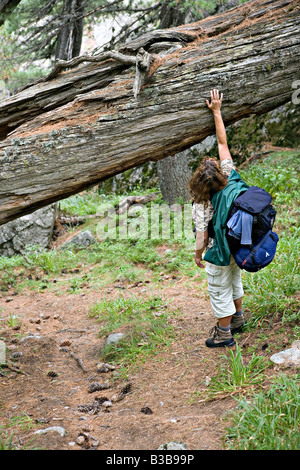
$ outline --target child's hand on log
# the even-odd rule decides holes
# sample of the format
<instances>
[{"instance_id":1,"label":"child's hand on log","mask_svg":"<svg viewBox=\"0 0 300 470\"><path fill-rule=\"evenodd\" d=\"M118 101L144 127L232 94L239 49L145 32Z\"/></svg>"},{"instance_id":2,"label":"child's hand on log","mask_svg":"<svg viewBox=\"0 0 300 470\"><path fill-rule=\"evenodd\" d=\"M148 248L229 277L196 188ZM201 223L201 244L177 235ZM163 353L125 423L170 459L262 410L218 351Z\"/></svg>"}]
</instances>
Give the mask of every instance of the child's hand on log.
<instances>
[{"instance_id":1,"label":"child's hand on log","mask_svg":"<svg viewBox=\"0 0 300 470\"><path fill-rule=\"evenodd\" d=\"M216 112L220 111L222 104L223 96L223 92L219 98L219 90L215 89L214 89L210 91L211 98L211 102L210 104L208 100L206 100L206 103L208 107L213 113Z\"/></svg>"}]
</instances>

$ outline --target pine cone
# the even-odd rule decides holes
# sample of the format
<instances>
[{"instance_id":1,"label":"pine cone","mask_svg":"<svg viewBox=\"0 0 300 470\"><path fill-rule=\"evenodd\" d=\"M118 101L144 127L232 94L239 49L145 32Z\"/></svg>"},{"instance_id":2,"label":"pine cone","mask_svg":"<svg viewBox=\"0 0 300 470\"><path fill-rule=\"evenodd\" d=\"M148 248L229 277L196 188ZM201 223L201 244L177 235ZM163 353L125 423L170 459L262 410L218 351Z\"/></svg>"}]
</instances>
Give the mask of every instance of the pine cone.
<instances>
[{"instance_id":1,"label":"pine cone","mask_svg":"<svg viewBox=\"0 0 300 470\"><path fill-rule=\"evenodd\" d=\"M99 391L104 390L110 388L110 385L108 384L102 384L98 382L93 382L88 388L88 392L91 393L96 392L94 391Z\"/></svg>"},{"instance_id":2,"label":"pine cone","mask_svg":"<svg viewBox=\"0 0 300 470\"><path fill-rule=\"evenodd\" d=\"M141 412L148 415L153 414L153 411L148 407L146 406L141 408Z\"/></svg>"},{"instance_id":3,"label":"pine cone","mask_svg":"<svg viewBox=\"0 0 300 470\"><path fill-rule=\"evenodd\" d=\"M14 359L18 358L23 356L23 353L19 351L16 351L12 353L11 357Z\"/></svg>"},{"instance_id":4,"label":"pine cone","mask_svg":"<svg viewBox=\"0 0 300 470\"><path fill-rule=\"evenodd\" d=\"M69 340L65 340L60 343L60 347L69 346L71 345L71 341Z\"/></svg>"},{"instance_id":5,"label":"pine cone","mask_svg":"<svg viewBox=\"0 0 300 470\"><path fill-rule=\"evenodd\" d=\"M130 383L126 384L121 390L121 393L124 395L128 394L132 389L132 383Z\"/></svg>"},{"instance_id":6,"label":"pine cone","mask_svg":"<svg viewBox=\"0 0 300 470\"><path fill-rule=\"evenodd\" d=\"M47 374L48 377L58 377L58 373L57 373L54 371L49 371Z\"/></svg>"},{"instance_id":7,"label":"pine cone","mask_svg":"<svg viewBox=\"0 0 300 470\"><path fill-rule=\"evenodd\" d=\"M78 411L84 413L88 413L93 409L93 405L78 405L77 407Z\"/></svg>"}]
</instances>

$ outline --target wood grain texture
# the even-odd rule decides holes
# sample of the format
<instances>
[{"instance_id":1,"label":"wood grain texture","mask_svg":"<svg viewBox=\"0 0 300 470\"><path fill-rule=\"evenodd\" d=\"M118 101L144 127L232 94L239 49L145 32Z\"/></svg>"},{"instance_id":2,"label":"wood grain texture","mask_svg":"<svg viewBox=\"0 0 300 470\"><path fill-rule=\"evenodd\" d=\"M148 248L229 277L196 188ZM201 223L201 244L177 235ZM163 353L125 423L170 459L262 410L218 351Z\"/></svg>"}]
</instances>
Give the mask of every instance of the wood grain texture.
<instances>
[{"instance_id":1,"label":"wood grain texture","mask_svg":"<svg viewBox=\"0 0 300 470\"><path fill-rule=\"evenodd\" d=\"M174 155L200 142L207 136L215 133L212 115L205 105L210 89L217 88L224 93L223 116L226 126L251 114L265 113L291 100L293 82L299 78L300 46L300 13L298 0L256 0L226 12L192 24L166 30L157 30L146 34L125 45L118 52L133 57L142 48L151 54L150 66L136 99L133 93L136 71L132 63L122 63L112 58L98 62L86 62L61 72L53 78L33 85L0 104L0 210L0 225L55 201L65 198L116 174L151 160L157 160Z\"/></svg>"}]
</instances>

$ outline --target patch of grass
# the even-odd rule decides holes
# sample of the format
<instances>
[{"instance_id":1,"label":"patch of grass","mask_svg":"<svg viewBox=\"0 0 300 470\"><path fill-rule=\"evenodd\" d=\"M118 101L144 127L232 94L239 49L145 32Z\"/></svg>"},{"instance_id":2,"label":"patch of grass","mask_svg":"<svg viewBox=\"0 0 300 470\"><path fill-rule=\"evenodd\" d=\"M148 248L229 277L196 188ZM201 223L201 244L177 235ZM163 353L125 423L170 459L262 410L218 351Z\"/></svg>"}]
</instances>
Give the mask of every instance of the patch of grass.
<instances>
[{"instance_id":1,"label":"patch of grass","mask_svg":"<svg viewBox=\"0 0 300 470\"><path fill-rule=\"evenodd\" d=\"M269 367L269 361L253 352L251 359L247 361L243 358L241 349L238 344L237 344L235 353L233 350L229 350L227 354L223 355L224 363L219 366L218 373L211 380L208 390L208 397L209 399L245 393L249 393L249 390L261 383L264 380L263 371Z\"/></svg>"},{"instance_id":2,"label":"patch of grass","mask_svg":"<svg viewBox=\"0 0 300 470\"><path fill-rule=\"evenodd\" d=\"M14 434L8 434L7 430L5 433L0 427L0 450L15 450L15 446L16 447L13 443Z\"/></svg>"},{"instance_id":3,"label":"patch of grass","mask_svg":"<svg viewBox=\"0 0 300 470\"><path fill-rule=\"evenodd\" d=\"M7 321L7 323L8 327L12 328L16 328L20 324L20 320L18 316L10 313L9 317Z\"/></svg>"},{"instance_id":4,"label":"patch of grass","mask_svg":"<svg viewBox=\"0 0 300 470\"><path fill-rule=\"evenodd\" d=\"M245 293L244 304L245 308L251 312L250 321L253 327L256 323L271 319L280 316L283 322L294 322L298 319L299 303L296 294L299 290L300 286L299 269L299 262L298 258L300 246L299 241L299 237L294 235L289 238L283 235L280 239L278 246L278 250L274 261L265 269L253 274L244 273L243 278Z\"/></svg>"},{"instance_id":5,"label":"patch of grass","mask_svg":"<svg viewBox=\"0 0 300 470\"><path fill-rule=\"evenodd\" d=\"M63 212L68 215L83 216L89 215L96 214L100 205L105 201L106 196L97 192L93 189L91 189L62 200L60 203L60 207Z\"/></svg>"},{"instance_id":6,"label":"patch of grass","mask_svg":"<svg viewBox=\"0 0 300 470\"><path fill-rule=\"evenodd\" d=\"M36 425L30 417L24 412L20 415L9 418L9 423L0 427L0 450L17 450L18 448L24 450L42 450L37 448L32 448L31 444L36 438L36 436L32 437L25 443L20 444L20 442L17 444L13 442L15 436L21 432L19 431L31 431ZM12 427L14 431L9 433L7 429L11 429Z\"/></svg>"},{"instance_id":7,"label":"patch of grass","mask_svg":"<svg viewBox=\"0 0 300 470\"><path fill-rule=\"evenodd\" d=\"M35 425L32 419L25 412L20 415L13 417L10 418L10 422L9 425L3 427L16 427L16 426L22 429L23 430L31 430Z\"/></svg>"},{"instance_id":8,"label":"patch of grass","mask_svg":"<svg viewBox=\"0 0 300 470\"><path fill-rule=\"evenodd\" d=\"M28 252L27 258L32 265L36 268L39 268L43 270L48 273L55 274L59 273L63 269L74 268L78 263L78 258L76 255L76 251L71 249L69 250L60 250L55 249L51 250L34 251L33 253Z\"/></svg>"},{"instance_id":9,"label":"patch of grass","mask_svg":"<svg viewBox=\"0 0 300 470\"><path fill-rule=\"evenodd\" d=\"M151 354L156 354L161 346L166 346L175 333L168 321L171 314L165 300L159 296L152 296L148 298L141 299L134 296L127 298L121 295L118 299L110 301L105 299L96 303L90 307L90 316L97 317L101 323L100 336L106 336L117 330L124 332L124 338L118 342L106 347L103 352L103 359L112 361L118 364L125 364L128 366L142 361Z\"/></svg>"},{"instance_id":10,"label":"patch of grass","mask_svg":"<svg viewBox=\"0 0 300 470\"><path fill-rule=\"evenodd\" d=\"M298 191L298 178L300 155L299 149L294 151L284 151L271 153L268 157L261 161L254 162L246 168L239 171L243 179L248 182L248 184L261 187L270 193L275 200L276 204L292 200L295 195L293 191Z\"/></svg>"},{"instance_id":11,"label":"patch of grass","mask_svg":"<svg viewBox=\"0 0 300 470\"><path fill-rule=\"evenodd\" d=\"M300 397L299 393L300 381L300 375L290 376L284 374L275 378L274 382L269 391L261 391L250 399L238 399L238 409L233 412L230 417L230 426L226 431L225 445L232 450L300 450Z\"/></svg>"}]
</instances>

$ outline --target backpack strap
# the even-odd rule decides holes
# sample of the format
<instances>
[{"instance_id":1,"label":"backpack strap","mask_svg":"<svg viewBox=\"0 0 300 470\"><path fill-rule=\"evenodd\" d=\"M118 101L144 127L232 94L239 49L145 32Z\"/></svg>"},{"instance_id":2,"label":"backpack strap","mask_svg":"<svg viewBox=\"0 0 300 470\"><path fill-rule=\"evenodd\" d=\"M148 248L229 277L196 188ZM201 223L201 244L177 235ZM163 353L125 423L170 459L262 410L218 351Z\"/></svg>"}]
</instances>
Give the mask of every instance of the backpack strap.
<instances>
[{"instance_id":1,"label":"backpack strap","mask_svg":"<svg viewBox=\"0 0 300 470\"><path fill-rule=\"evenodd\" d=\"M253 263L255 263L254 257L257 251L264 242L269 236L271 234L272 237L272 230L269 230L265 235L255 247L253 250L253 246L248 255L242 263L241 266L243 266L247 263L250 258L252 258ZM272 238L275 240L275 239L273 236Z\"/></svg>"}]
</instances>

